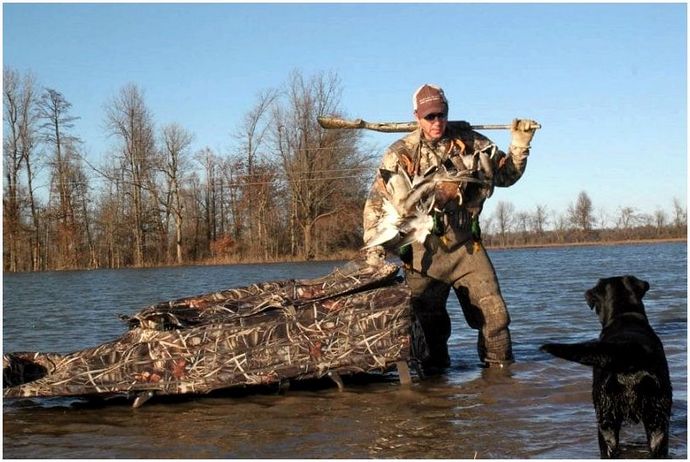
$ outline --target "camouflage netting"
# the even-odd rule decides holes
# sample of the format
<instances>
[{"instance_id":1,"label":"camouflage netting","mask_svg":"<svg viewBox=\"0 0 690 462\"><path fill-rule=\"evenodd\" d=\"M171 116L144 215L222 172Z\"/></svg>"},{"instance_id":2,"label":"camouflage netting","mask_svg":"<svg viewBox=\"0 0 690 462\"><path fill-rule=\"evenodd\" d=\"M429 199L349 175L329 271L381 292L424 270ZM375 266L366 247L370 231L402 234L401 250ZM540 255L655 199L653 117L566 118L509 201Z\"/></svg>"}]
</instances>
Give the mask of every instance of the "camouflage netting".
<instances>
[{"instance_id":1,"label":"camouflage netting","mask_svg":"<svg viewBox=\"0 0 690 462\"><path fill-rule=\"evenodd\" d=\"M376 269L352 263L319 279L268 282L153 305L126 319L130 330L115 341L68 354L25 352L4 354L4 398L153 392L159 394L205 393L217 389L242 385L266 384L288 379L317 378L331 372L346 373L388 370L398 362L410 360L411 340L411 317L408 288L396 277L398 267L388 264Z\"/></svg>"}]
</instances>

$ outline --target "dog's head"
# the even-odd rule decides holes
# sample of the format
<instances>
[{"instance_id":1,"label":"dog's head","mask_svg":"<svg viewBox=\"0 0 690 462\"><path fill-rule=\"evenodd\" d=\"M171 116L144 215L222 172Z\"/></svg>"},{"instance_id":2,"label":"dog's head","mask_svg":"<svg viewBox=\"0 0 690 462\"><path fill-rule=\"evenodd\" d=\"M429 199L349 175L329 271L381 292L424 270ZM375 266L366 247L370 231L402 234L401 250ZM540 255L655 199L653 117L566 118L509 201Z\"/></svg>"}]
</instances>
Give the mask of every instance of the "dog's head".
<instances>
[{"instance_id":1,"label":"dog's head","mask_svg":"<svg viewBox=\"0 0 690 462\"><path fill-rule=\"evenodd\" d=\"M649 283L634 276L628 275L624 276L599 279L597 285L585 292L585 298L590 308L596 311L602 325L605 326L614 318L619 315L632 312L646 315L642 299L649 289Z\"/></svg>"}]
</instances>

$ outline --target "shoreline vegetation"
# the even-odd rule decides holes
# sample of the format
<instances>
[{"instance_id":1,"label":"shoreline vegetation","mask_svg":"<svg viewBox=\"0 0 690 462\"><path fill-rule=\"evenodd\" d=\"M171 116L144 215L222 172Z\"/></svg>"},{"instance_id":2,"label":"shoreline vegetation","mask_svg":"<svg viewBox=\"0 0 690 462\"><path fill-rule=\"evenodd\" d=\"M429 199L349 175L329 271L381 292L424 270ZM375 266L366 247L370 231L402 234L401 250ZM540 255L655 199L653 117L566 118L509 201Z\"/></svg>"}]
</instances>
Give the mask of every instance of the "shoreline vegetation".
<instances>
[{"instance_id":1,"label":"shoreline vegetation","mask_svg":"<svg viewBox=\"0 0 690 462\"><path fill-rule=\"evenodd\" d=\"M490 251L498 251L524 249L556 248L569 247L590 247L624 245L664 244L668 243L687 242L687 237L680 237L676 238L661 238L639 239L604 241L594 241L530 244L490 245L485 245L486 249ZM231 265L254 264L302 263L315 262L342 261L346 261L355 259L359 256L360 251L347 249L334 253L332 256L309 260L302 258L287 258L267 260L253 259L211 258L198 262L188 264L191 265ZM158 267L188 266L186 265L159 265Z\"/></svg>"},{"instance_id":2,"label":"shoreline vegetation","mask_svg":"<svg viewBox=\"0 0 690 462\"><path fill-rule=\"evenodd\" d=\"M352 249L342 249L327 256L323 255L313 259L308 259L298 256L293 257L287 256L280 258L265 259L257 258L239 258L230 256L220 257L211 257L197 261L178 264L173 263L138 266L125 266L117 268L81 268L53 269L44 271L78 271L104 269L141 269L172 268L190 266L212 266L235 265L275 264L288 263L317 263L354 260L360 257L361 251ZM589 241L553 243L535 243L502 245L498 244L484 245L488 251L500 251L526 249L539 249L573 247L592 247L628 245L663 244L687 242L687 237L670 237L666 238L632 239L624 240L598 241L593 240ZM395 258L388 254L388 259Z\"/></svg>"}]
</instances>

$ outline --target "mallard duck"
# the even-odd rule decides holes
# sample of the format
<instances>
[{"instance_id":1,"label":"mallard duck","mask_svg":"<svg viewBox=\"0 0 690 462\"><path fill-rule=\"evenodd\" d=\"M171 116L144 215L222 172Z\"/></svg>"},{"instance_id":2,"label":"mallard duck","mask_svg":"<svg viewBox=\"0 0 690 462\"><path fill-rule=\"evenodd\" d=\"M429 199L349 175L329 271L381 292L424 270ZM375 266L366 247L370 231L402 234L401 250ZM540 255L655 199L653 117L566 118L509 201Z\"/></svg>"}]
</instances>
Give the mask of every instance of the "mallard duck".
<instances>
[{"instance_id":1,"label":"mallard duck","mask_svg":"<svg viewBox=\"0 0 690 462\"><path fill-rule=\"evenodd\" d=\"M380 245L389 248L400 247L413 242L424 243L427 237L433 229L434 223L432 214L434 210L441 211L447 202L454 199L462 203L462 186L471 183L486 185L486 181L475 177L472 170L449 170L443 166L433 166L422 174L411 178L403 171L394 172L381 169L380 174L385 183L388 197L382 199L382 213L376 225L376 236L368 242L364 249Z\"/></svg>"}]
</instances>

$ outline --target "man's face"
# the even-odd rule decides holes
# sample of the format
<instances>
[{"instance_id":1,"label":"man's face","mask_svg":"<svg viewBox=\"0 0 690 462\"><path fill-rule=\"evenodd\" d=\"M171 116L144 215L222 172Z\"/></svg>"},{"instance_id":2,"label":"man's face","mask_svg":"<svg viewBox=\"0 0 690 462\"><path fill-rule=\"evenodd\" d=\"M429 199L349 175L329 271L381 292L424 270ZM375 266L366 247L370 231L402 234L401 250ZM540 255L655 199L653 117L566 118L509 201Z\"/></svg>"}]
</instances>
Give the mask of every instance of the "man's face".
<instances>
[{"instance_id":1,"label":"man's face","mask_svg":"<svg viewBox=\"0 0 690 462\"><path fill-rule=\"evenodd\" d=\"M421 128L424 138L430 141L435 141L441 138L446 128L447 122L447 113L432 113L427 115L423 118L415 115L418 123Z\"/></svg>"}]
</instances>

